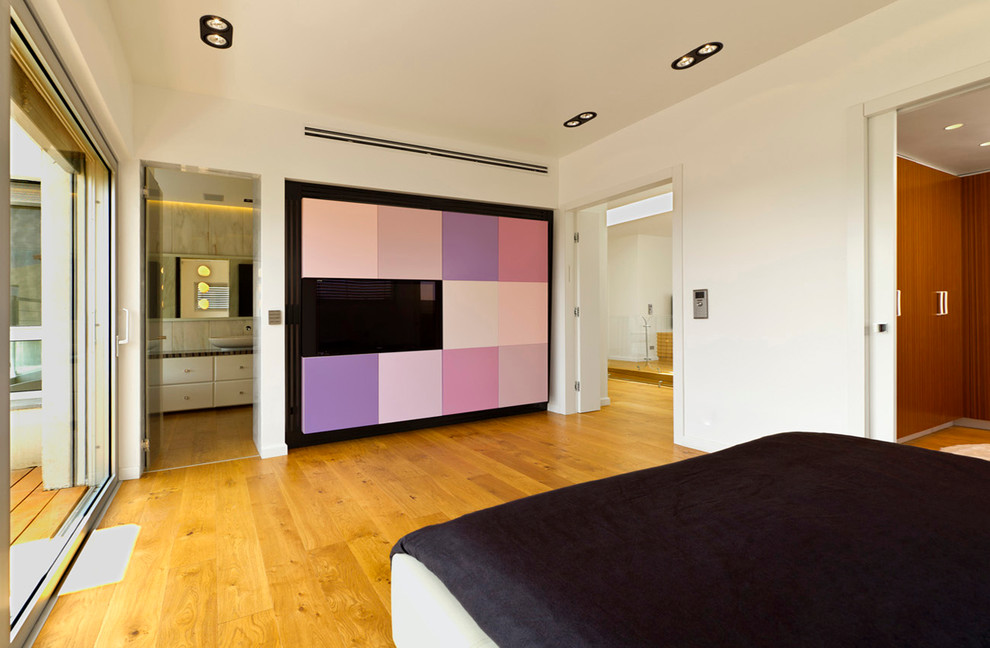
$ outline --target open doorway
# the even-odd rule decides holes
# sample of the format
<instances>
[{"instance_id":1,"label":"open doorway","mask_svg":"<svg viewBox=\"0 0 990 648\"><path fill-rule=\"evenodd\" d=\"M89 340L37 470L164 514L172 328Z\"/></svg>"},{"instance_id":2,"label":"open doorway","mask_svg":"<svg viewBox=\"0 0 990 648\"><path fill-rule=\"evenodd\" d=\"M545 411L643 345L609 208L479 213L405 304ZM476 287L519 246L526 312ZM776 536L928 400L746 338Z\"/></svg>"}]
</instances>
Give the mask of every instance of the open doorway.
<instances>
[{"instance_id":1,"label":"open doorway","mask_svg":"<svg viewBox=\"0 0 990 648\"><path fill-rule=\"evenodd\" d=\"M255 285L256 216L258 207L258 178L241 174L196 170L164 165L147 165L144 170L145 277L146 389L145 470L155 471L258 455L253 439L254 411Z\"/></svg>"},{"instance_id":2,"label":"open doorway","mask_svg":"<svg viewBox=\"0 0 990 648\"><path fill-rule=\"evenodd\" d=\"M637 196L623 204L610 205L606 212L607 250L605 263L607 276L607 365L610 403L616 399L613 381L632 381L669 388L673 387L673 335L672 224L673 194L670 185L653 190L659 193L645 197Z\"/></svg>"},{"instance_id":3,"label":"open doorway","mask_svg":"<svg viewBox=\"0 0 990 648\"><path fill-rule=\"evenodd\" d=\"M566 208L564 236L572 237L567 228L573 227L574 247L564 256L565 269L574 307L572 344L569 350L569 362L573 362L574 389L573 412L592 412L604 406L656 409L658 434L669 434L673 443L683 435L682 329L678 324L682 316L681 219L677 195L680 185L680 167L674 167L650 180L632 182ZM632 363L623 376L617 373L624 363ZM628 272L618 269L623 263L630 268ZM568 332L569 322L562 327Z\"/></svg>"},{"instance_id":4,"label":"open doorway","mask_svg":"<svg viewBox=\"0 0 990 648\"><path fill-rule=\"evenodd\" d=\"M990 378L990 348L984 333L990 325L990 87L982 87L897 112L897 279L898 301L897 325L896 432L898 441L938 449L961 445L982 444L990 451L990 392L984 388Z\"/></svg>"}]
</instances>

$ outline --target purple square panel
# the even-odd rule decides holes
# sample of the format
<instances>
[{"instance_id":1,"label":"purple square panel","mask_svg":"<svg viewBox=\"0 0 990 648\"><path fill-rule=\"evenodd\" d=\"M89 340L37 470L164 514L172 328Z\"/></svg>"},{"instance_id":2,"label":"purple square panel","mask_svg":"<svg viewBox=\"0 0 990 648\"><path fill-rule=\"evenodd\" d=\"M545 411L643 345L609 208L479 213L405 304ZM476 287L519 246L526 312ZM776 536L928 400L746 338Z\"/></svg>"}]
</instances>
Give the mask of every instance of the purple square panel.
<instances>
[{"instance_id":1,"label":"purple square panel","mask_svg":"<svg viewBox=\"0 0 990 648\"><path fill-rule=\"evenodd\" d=\"M516 218L500 217L498 234L499 274L499 281L548 282L548 222Z\"/></svg>"},{"instance_id":2,"label":"purple square panel","mask_svg":"<svg viewBox=\"0 0 990 648\"><path fill-rule=\"evenodd\" d=\"M443 350L443 411L444 415L497 408L499 403L498 347L487 348L447 349Z\"/></svg>"},{"instance_id":3,"label":"purple square panel","mask_svg":"<svg viewBox=\"0 0 990 648\"><path fill-rule=\"evenodd\" d=\"M451 212L443 212L443 280L458 280L497 281L499 269L498 246L498 217Z\"/></svg>"},{"instance_id":4,"label":"purple square panel","mask_svg":"<svg viewBox=\"0 0 990 648\"><path fill-rule=\"evenodd\" d=\"M339 356L307 357L302 359L302 430L305 434L378 424L378 354L363 354Z\"/></svg>"},{"instance_id":5,"label":"purple square panel","mask_svg":"<svg viewBox=\"0 0 990 648\"><path fill-rule=\"evenodd\" d=\"M548 400L548 344L499 346L499 406L501 407L544 402Z\"/></svg>"}]
</instances>

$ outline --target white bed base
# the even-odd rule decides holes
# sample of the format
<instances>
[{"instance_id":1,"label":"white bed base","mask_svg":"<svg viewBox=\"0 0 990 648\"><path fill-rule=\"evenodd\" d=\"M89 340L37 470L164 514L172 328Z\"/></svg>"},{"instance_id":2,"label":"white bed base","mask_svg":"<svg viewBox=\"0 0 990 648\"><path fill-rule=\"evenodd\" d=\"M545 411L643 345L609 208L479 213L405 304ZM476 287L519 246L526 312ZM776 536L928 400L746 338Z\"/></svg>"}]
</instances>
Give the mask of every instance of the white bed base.
<instances>
[{"instance_id":1,"label":"white bed base","mask_svg":"<svg viewBox=\"0 0 990 648\"><path fill-rule=\"evenodd\" d=\"M396 554L391 561L392 638L397 648L497 648L497 646L477 624L439 579L420 562L408 554Z\"/></svg>"}]
</instances>

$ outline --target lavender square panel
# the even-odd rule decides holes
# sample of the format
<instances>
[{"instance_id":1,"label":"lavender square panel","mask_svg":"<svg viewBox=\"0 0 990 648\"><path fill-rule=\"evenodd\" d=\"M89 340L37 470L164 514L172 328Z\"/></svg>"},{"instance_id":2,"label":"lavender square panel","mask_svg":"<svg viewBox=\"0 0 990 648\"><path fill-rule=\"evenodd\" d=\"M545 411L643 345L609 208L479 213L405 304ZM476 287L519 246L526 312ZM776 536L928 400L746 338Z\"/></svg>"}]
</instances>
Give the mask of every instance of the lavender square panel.
<instances>
[{"instance_id":1,"label":"lavender square panel","mask_svg":"<svg viewBox=\"0 0 990 648\"><path fill-rule=\"evenodd\" d=\"M378 424L378 354L364 354L340 356L308 357L302 359L302 432L306 434Z\"/></svg>"},{"instance_id":2,"label":"lavender square panel","mask_svg":"<svg viewBox=\"0 0 990 648\"><path fill-rule=\"evenodd\" d=\"M454 280L498 281L499 269L498 246L498 217L451 212L443 212L443 280Z\"/></svg>"}]
</instances>

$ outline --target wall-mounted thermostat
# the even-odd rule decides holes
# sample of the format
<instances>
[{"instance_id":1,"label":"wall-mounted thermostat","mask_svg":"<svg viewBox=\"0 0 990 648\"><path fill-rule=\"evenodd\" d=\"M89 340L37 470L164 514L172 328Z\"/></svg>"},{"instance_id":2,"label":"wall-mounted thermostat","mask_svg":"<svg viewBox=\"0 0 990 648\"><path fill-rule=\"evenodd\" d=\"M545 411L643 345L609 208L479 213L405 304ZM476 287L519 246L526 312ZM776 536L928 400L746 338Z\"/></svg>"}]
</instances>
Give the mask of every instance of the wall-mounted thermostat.
<instances>
[{"instance_id":1,"label":"wall-mounted thermostat","mask_svg":"<svg viewBox=\"0 0 990 648\"><path fill-rule=\"evenodd\" d=\"M697 290L693 290L693 313L694 319L708 319L708 289L699 289Z\"/></svg>"}]
</instances>

